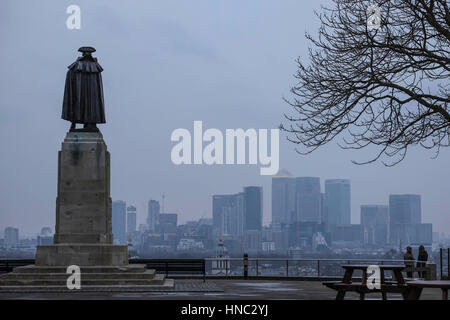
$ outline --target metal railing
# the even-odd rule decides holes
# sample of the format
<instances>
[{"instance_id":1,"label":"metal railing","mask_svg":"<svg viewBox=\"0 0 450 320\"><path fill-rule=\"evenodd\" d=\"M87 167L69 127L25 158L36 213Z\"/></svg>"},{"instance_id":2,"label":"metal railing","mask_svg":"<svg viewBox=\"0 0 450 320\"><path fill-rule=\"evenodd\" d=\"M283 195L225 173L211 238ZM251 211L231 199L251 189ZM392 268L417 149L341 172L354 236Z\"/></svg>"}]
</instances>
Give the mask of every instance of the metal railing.
<instances>
[{"instance_id":1,"label":"metal railing","mask_svg":"<svg viewBox=\"0 0 450 320\"><path fill-rule=\"evenodd\" d=\"M265 276L262 271L268 264L264 262L271 262L271 266L275 265L278 271L284 272L275 274L266 274L266 276L293 277L305 277L323 278L331 276L340 276L344 273L341 267L342 264L397 264L402 265L406 262L412 265L412 271L415 272L414 266L417 261L413 260L409 261L389 259L335 259L293 258L247 258L248 262L248 267L252 273L257 277ZM211 272L208 276L212 275L215 276L221 275L226 277L241 276L245 273L240 271L241 267L245 266L245 258L205 258L205 261L211 263ZM298 267L302 264L308 266L307 274L300 275L292 271L293 268ZM332 264L338 272L334 274L330 274L323 268L328 264ZM219 261L222 267L217 267ZM234 264L235 271L231 270Z\"/></svg>"},{"instance_id":2,"label":"metal railing","mask_svg":"<svg viewBox=\"0 0 450 320\"><path fill-rule=\"evenodd\" d=\"M28 265L33 264L35 263L35 259L2 259L4 258L0 259L0 273L10 272L16 267Z\"/></svg>"},{"instance_id":3,"label":"metal railing","mask_svg":"<svg viewBox=\"0 0 450 320\"><path fill-rule=\"evenodd\" d=\"M181 274L186 275L196 273L202 273L203 277L213 276L220 277L241 277L245 275L245 268L248 268L248 277L259 277L302 278L319 278L340 277L343 273L342 264L397 264L402 265L407 262L412 265L408 271L414 272L421 271L420 268L414 267L418 261L414 260L409 261L390 259L335 259L293 258L227 258L181 259L130 259L129 263L138 263L145 264L150 268L154 269L167 275ZM0 272L11 272L15 267L34 264L35 259L0 259ZM206 266L210 263L210 269ZM441 268L441 280L442 278L442 266ZM268 269L272 271L267 272Z\"/></svg>"}]
</instances>

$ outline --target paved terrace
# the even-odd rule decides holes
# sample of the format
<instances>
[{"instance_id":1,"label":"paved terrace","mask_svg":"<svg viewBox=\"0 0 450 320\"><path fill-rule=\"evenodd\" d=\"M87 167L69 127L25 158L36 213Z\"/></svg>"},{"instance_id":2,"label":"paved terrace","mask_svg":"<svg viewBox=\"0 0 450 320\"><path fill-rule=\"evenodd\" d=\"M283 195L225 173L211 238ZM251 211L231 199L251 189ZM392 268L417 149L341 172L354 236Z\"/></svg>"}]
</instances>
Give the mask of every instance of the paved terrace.
<instances>
[{"instance_id":1,"label":"paved terrace","mask_svg":"<svg viewBox=\"0 0 450 320\"><path fill-rule=\"evenodd\" d=\"M185 299L194 300L215 300L238 299L256 300L279 299L310 300L334 300L336 292L323 286L321 281L264 280L210 279L205 282L195 279L175 279L175 289L171 291L151 292L109 292L106 290L102 292L56 292L52 293L32 292L24 293L6 292L0 293L0 299L5 300L11 299L62 300L68 299L73 300L79 299L116 300L136 299L147 300L181 300ZM421 296L421 300L441 300L441 291L434 289L424 289ZM366 300L381 300L381 294L375 293L366 295ZM359 300L359 295L351 292L346 295L347 300ZM400 294L388 294L388 299L393 300L402 300Z\"/></svg>"}]
</instances>

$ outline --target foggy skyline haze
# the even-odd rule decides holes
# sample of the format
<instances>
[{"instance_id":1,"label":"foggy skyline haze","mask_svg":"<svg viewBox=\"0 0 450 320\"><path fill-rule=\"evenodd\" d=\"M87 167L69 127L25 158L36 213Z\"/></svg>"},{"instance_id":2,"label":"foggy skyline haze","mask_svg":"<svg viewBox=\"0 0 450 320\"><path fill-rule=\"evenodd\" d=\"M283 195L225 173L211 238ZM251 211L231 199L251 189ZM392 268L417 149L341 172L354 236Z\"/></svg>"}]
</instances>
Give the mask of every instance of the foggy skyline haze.
<instances>
[{"instance_id":1,"label":"foggy skyline haze","mask_svg":"<svg viewBox=\"0 0 450 320\"><path fill-rule=\"evenodd\" d=\"M212 215L212 195L240 193L244 186L263 186L263 225L271 222L271 176L261 176L256 165L201 165L175 166L169 157L174 144L169 137L176 128L192 129L194 120L202 120L205 128L232 129L277 128L291 108L281 99L288 96L290 87L295 85L296 57L307 58L308 43L304 37L305 30L315 34L319 23L313 12L329 1L312 2L289 0L280 2L266 1L155 1L149 2L129 1L128 6L120 6L119 1L6 1L0 3L1 68L0 145L2 152L0 159L0 233L8 226L19 227L21 235L36 235L44 225L54 228L57 179L57 155L70 123L60 119L66 69L79 55L78 48L89 44L97 49L94 55L104 69L103 80L107 124L99 126L111 155L111 195L113 200L123 200L137 207L137 224L145 223L147 200L160 200L165 193L165 212L178 212L180 223ZM351 183L351 223L359 223L360 205L376 204L388 205L390 194L421 194L423 222L431 222L435 231L450 233L449 209L450 151L444 147L437 159L430 159L435 153L418 147L412 148L403 162L390 168L378 163L360 166L352 164L351 160L367 160L376 153L374 147L358 151L342 150L333 142L307 156L298 155L282 132L280 138L280 169L286 169L294 176L320 177L322 193L325 179L349 179ZM66 7L75 3L81 7L81 30L66 29Z\"/></svg>"}]
</instances>

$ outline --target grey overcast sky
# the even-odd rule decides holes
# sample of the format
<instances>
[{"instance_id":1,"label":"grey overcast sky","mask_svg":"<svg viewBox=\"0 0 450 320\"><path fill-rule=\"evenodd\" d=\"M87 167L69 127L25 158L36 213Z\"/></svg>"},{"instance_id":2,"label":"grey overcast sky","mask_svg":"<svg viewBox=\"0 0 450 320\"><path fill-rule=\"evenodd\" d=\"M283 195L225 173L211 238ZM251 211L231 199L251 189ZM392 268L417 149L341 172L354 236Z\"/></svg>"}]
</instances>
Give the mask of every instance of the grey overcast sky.
<instances>
[{"instance_id":1,"label":"grey overcast sky","mask_svg":"<svg viewBox=\"0 0 450 320\"><path fill-rule=\"evenodd\" d=\"M162 192L166 193L165 212L178 212L180 222L211 216L212 194L238 193L245 185L259 185L264 187L264 224L271 221L271 177L259 175L259 166L249 165L219 166L177 166L171 163L170 154L173 144L170 140L172 130L186 128L193 132L193 120L203 120L203 128L276 128L283 120L282 113L291 111L281 98L289 95L289 87L295 84L296 57L306 58L308 44L304 37L304 31L317 32L318 22L312 11L320 8L320 1L280 0L236 0L84 1L41 1L1 0L0 5L0 171L0 235L7 226L19 227L23 235L37 234L42 226L54 227L57 172L57 153L70 124L60 119L66 67L75 60L80 46L89 45L97 49L95 55L104 69L103 76L107 124L100 126L111 154L111 195L114 200L122 199L138 208L138 223L144 223L146 203L150 198L160 200ZM413 147L405 161L390 169L379 163L363 166L352 165L351 160L366 160L375 153L374 149L352 152L339 149L335 142L308 156L297 155L291 145L280 135L280 166L297 176L319 176L322 182L328 178L346 178L351 180L352 223L359 223L359 205L364 204L387 204L389 194L412 193L422 195L423 222L433 222L435 231L450 232L450 149L443 149L438 160L431 159L434 153ZM71 3L81 7L81 30L69 30L66 26L66 9Z\"/></svg>"}]
</instances>

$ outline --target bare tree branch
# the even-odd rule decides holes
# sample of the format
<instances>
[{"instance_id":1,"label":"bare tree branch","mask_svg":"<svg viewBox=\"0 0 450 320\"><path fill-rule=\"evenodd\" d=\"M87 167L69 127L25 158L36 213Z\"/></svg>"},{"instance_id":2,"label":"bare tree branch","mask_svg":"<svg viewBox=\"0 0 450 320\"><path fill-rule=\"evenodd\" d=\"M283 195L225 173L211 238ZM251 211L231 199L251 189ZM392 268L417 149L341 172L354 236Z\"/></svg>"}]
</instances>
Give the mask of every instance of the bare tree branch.
<instances>
[{"instance_id":1,"label":"bare tree branch","mask_svg":"<svg viewBox=\"0 0 450 320\"><path fill-rule=\"evenodd\" d=\"M307 154L340 136L343 140L338 144L344 149L360 149L370 145L379 146L378 153L364 164L388 157L389 161L382 160L385 165L394 165L404 159L410 146L416 145L435 150L437 156L441 147L450 146L450 11L446 0L382 0L377 3L381 11L381 28L369 30L367 22L371 13L367 10L373 2L357 0L334 0L335 8L323 8L320 14L316 13L321 22L318 37L306 34L313 47L309 49L309 65L305 64L301 59L297 59L298 69L295 77L299 82L291 89L292 97L284 100L294 109L294 115L285 115L289 125L279 127L288 133L288 140L298 145L297 152Z\"/></svg>"}]
</instances>

